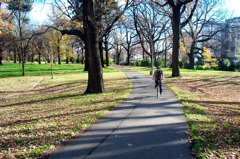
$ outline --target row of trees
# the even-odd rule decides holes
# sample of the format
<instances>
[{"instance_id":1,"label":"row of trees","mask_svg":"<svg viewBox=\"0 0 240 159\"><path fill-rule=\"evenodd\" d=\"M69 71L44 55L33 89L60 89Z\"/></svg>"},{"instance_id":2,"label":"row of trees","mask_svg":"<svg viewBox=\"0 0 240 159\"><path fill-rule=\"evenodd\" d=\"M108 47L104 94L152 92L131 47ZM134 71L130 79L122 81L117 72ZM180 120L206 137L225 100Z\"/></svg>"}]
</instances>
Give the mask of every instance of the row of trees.
<instances>
[{"instance_id":1,"label":"row of trees","mask_svg":"<svg viewBox=\"0 0 240 159\"><path fill-rule=\"evenodd\" d=\"M127 53L127 64L129 64L131 57L136 50L140 51L138 46L141 46L141 51L144 58L150 57L153 69L155 59L162 54L167 54L167 50L172 49L172 77L180 76L179 67L179 56L180 40L186 49L190 61L190 65L194 65L194 54L201 52L198 43L207 42L220 31L216 27L204 34L203 31L206 25L217 21L217 14L222 11L215 8L220 4L218 0L141 0L137 1L129 0L124 1L106 0L78 0L80 1L70 0L66 1L62 0L55 0L53 12L52 23L43 28L25 29L28 21L27 14L31 9L32 4L31 0L13 0L8 3L9 9L13 14L15 19L16 34L15 39L16 44L15 52L20 52L24 76L24 65L26 57L26 53L29 48L34 48L35 52L39 55L39 62L43 53L49 52L49 60L53 61L53 56L57 56L60 64L61 55L65 54L67 60L70 55L68 53L73 51L74 47L84 49L85 64L85 68L88 72L88 85L85 93L100 93L104 91L104 86L102 72L102 68L104 65L103 55L105 50L106 65L109 65L109 52L111 48L115 50L116 63L119 63L119 58L124 49ZM186 41L185 34L188 34L191 40ZM190 49L186 48L188 42L192 43ZM65 35L74 35L74 37ZM65 45L65 48L60 48ZM64 50L66 51L60 54Z\"/></svg>"},{"instance_id":2,"label":"row of trees","mask_svg":"<svg viewBox=\"0 0 240 159\"><path fill-rule=\"evenodd\" d=\"M143 57L147 57L144 54L152 60L156 60L159 55L164 56L165 60L165 67L167 60L167 53L172 49L173 51L180 48L180 53L188 58L189 68L194 69L196 56L201 57L205 47L213 49L220 48L222 38L221 37L221 33L223 29L221 25L222 20L226 18L227 12L219 7L223 2L216 0L201 0L201 1L183 6L182 15L180 29L175 31L180 33L175 36L172 28L179 28L174 26L173 25L172 14L171 9L169 12L169 7L165 6L165 8L159 8L159 4L145 2L133 7L131 10L124 14L127 16L118 25L118 31L126 34L122 36L121 43L123 48L130 46L131 47L127 50L127 64L129 64L129 56L131 56L134 51L129 53L128 50L135 49L137 44L141 44ZM173 53L172 63L174 69L174 64L178 63L176 60L182 57L175 58ZM125 32L120 30L124 28ZM175 42L178 46L174 46ZM119 53L117 53L117 57L119 57Z\"/></svg>"}]
</instances>

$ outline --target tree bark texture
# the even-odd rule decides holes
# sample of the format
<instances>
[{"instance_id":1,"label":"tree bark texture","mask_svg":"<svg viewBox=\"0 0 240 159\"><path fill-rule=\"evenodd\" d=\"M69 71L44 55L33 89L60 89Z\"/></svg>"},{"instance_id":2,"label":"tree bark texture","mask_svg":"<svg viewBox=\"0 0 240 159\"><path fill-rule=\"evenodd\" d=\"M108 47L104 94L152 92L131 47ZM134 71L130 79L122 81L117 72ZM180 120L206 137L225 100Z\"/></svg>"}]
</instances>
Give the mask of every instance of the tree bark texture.
<instances>
[{"instance_id":1,"label":"tree bark texture","mask_svg":"<svg viewBox=\"0 0 240 159\"><path fill-rule=\"evenodd\" d=\"M66 64L69 64L69 58L70 57L66 56Z\"/></svg>"},{"instance_id":2,"label":"tree bark texture","mask_svg":"<svg viewBox=\"0 0 240 159\"><path fill-rule=\"evenodd\" d=\"M85 50L88 55L88 85L86 90L85 93L101 93L104 91L104 87L102 71L100 55L99 51L98 30L96 25L95 14L95 0L83 0L83 14L85 18L83 19L84 33Z\"/></svg>"},{"instance_id":3,"label":"tree bark texture","mask_svg":"<svg viewBox=\"0 0 240 159\"><path fill-rule=\"evenodd\" d=\"M22 43L20 48L22 60L21 59L22 65L22 76L25 76L25 53L23 49L22 45Z\"/></svg>"},{"instance_id":4,"label":"tree bark texture","mask_svg":"<svg viewBox=\"0 0 240 159\"><path fill-rule=\"evenodd\" d=\"M2 65L3 56L1 47L0 49L0 65Z\"/></svg>"},{"instance_id":5,"label":"tree bark texture","mask_svg":"<svg viewBox=\"0 0 240 159\"><path fill-rule=\"evenodd\" d=\"M105 47L106 61L106 66L109 66L109 57L108 46L108 42L106 36L105 38L105 42L104 40Z\"/></svg>"},{"instance_id":6,"label":"tree bark texture","mask_svg":"<svg viewBox=\"0 0 240 159\"><path fill-rule=\"evenodd\" d=\"M17 54L15 49L14 54L14 58L13 61L14 59L14 63L17 63Z\"/></svg>"},{"instance_id":7,"label":"tree bark texture","mask_svg":"<svg viewBox=\"0 0 240 159\"><path fill-rule=\"evenodd\" d=\"M84 71L88 71L89 69L88 70L89 66L88 68L89 63L88 56L89 56L86 50L86 45L85 48L85 60Z\"/></svg>"},{"instance_id":8,"label":"tree bark texture","mask_svg":"<svg viewBox=\"0 0 240 159\"><path fill-rule=\"evenodd\" d=\"M101 39L99 42L99 50L100 54L101 62L102 67L104 67L104 63L103 52L103 42Z\"/></svg>"},{"instance_id":9,"label":"tree bark texture","mask_svg":"<svg viewBox=\"0 0 240 159\"><path fill-rule=\"evenodd\" d=\"M61 64L61 57L60 52L60 48L58 48L58 64Z\"/></svg>"},{"instance_id":10,"label":"tree bark texture","mask_svg":"<svg viewBox=\"0 0 240 159\"><path fill-rule=\"evenodd\" d=\"M193 41L192 43L189 54L188 53L189 61L189 67L190 69L194 69L195 62L194 61L194 48L195 44Z\"/></svg>"},{"instance_id":11,"label":"tree bark texture","mask_svg":"<svg viewBox=\"0 0 240 159\"><path fill-rule=\"evenodd\" d=\"M84 63L84 48L81 48L82 55L81 62L83 65ZM79 54L79 56L80 56L80 55Z\"/></svg>"},{"instance_id":12,"label":"tree bark texture","mask_svg":"<svg viewBox=\"0 0 240 159\"><path fill-rule=\"evenodd\" d=\"M121 52L120 54L119 46L117 46L117 48L116 53L117 51L116 56L116 60L115 60L117 65L121 64L120 63L120 58Z\"/></svg>"},{"instance_id":13,"label":"tree bark texture","mask_svg":"<svg viewBox=\"0 0 240 159\"><path fill-rule=\"evenodd\" d=\"M41 53L39 53L38 56L38 64L41 64Z\"/></svg>"},{"instance_id":14,"label":"tree bark texture","mask_svg":"<svg viewBox=\"0 0 240 159\"><path fill-rule=\"evenodd\" d=\"M127 65L130 65L130 49L127 49Z\"/></svg>"},{"instance_id":15,"label":"tree bark texture","mask_svg":"<svg viewBox=\"0 0 240 159\"><path fill-rule=\"evenodd\" d=\"M180 11L180 7L175 7L173 8L172 9L173 13L172 20L173 39L173 43L172 56L172 77L176 77L180 76L179 65L179 52L180 40L179 42L180 38L180 17L181 19Z\"/></svg>"},{"instance_id":16,"label":"tree bark texture","mask_svg":"<svg viewBox=\"0 0 240 159\"><path fill-rule=\"evenodd\" d=\"M18 54L19 64L21 64L22 58L21 59L20 47L19 49L18 52L19 50Z\"/></svg>"}]
</instances>

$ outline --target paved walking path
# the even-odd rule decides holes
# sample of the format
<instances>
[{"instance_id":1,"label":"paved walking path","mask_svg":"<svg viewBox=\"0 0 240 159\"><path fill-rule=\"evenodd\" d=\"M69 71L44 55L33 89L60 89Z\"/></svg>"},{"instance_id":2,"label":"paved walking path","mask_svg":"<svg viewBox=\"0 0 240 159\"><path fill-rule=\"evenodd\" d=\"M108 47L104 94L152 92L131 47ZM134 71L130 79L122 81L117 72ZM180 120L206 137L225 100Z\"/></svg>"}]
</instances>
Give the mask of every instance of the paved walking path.
<instances>
[{"instance_id":1,"label":"paved walking path","mask_svg":"<svg viewBox=\"0 0 240 159\"><path fill-rule=\"evenodd\" d=\"M189 159L193 158L190 153L188 138L186 134L188 128L183 113L182 107L177 99L170 91L163 87L163 93L160 98L156 98L156 92L153 87L153 81L144 75L121 68L133 83L133 91L129 98L116 109L108 113L108 115L95 124L91 129L69 144L61 151L50 156L51 159Z\"/></svg>"}]
</instances>

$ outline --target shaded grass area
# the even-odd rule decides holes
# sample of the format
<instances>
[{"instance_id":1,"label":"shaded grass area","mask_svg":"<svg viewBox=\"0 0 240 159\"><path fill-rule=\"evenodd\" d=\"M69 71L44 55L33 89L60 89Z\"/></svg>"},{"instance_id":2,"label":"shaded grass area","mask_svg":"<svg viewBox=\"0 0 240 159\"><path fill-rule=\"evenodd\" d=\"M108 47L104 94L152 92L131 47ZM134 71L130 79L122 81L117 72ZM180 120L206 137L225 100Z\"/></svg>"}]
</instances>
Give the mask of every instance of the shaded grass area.
<instances>
[{"instance_id":1,"label":"shaded grass area","mask_svg":"<svg viewBox=\"0 0 240 159\"><path fill-rule=\"evenodd\" d=\"M170 78L171 73L171 69L163 69L166 76L165 85L175 93L184 106L184 111L190 127L193 146L193 153L199 158L240 158L240 92L239 94L240 86L240 72L211 71L201 70L190 70L182 69L181 71L182 77L176 78ZM149 75L150 68L136 67L126 67L129 69Z\"/></svg>"},{"instance_id":2,"label":"shaded grass area","mask_svg":"<svg viewBox=\"0 0 240 159\"><path fill-rule=\"evenodd\" d=\"M105 87L106 91L102 94L84 94L87 83L87 73L76 70L71 73L55 74L53 81L50 77L43 75L37 75L22 77L10 77L1 79L0 88L0 148L0 158L37 158L59 147L64 142L79 134L90 125L89 124L95 121L101 116L105 114L108 110L112 109L126 98L129 94L131 86L130 81L126 78L125 74L113 68L106 68L104 71ZM70 65L64 66L58 66L66 68L70 71ZM32 65L32 67L40 67L37 65ZM76 68L80 66L72 66Z\"/></svg>"}]
</instances>

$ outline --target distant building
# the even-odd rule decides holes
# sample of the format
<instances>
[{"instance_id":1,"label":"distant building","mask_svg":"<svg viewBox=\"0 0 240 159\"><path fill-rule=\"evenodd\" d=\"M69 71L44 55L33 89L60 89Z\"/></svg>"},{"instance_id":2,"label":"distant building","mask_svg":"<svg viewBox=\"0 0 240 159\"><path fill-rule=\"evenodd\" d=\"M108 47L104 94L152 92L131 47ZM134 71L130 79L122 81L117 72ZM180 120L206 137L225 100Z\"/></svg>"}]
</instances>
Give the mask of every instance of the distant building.
<instances>
[{"instance_id":1,"label":"distant building","mask_svg":"<svg viewBox=\"0 0 240 159\"><path fill-rule=\"evenodd\" d=\"M220 58L222 53L222 30L224 23L220 23L212 21L213 22L208 22L204 27L201 34L202 38L202 39L206 39L210 38L211 39L202 43L199 43L199 48L209 48L211 51L212 57Z\"/></svg>"},{"instance_id":2,"label":"distant building","mask_svg":"<svg viewBox=\"0 0 240 159\"><path fill-rule=\"evenodd\" d=\"M205 26L202 34L205 35L211 34L213 32L218 30L218 33L214 36L208 41L203 43L203 47L207 47L211 49L211 52L213 57L222 58L227 58L232 60L236 60L239 59L240 55L240 17L236 17L234 18L225 20L225 22L224 23L220 23L212 22L208 24Z\"/></svg>"},{"instance_id":3,"label":"distant building","mask_svg":"<svg viewBox=\"0 0 240 159\"><path fill-rule=\"evenodd\" d=\"M234 17L236 18L228 19L227 19L223 26L222 39L222 51L223 49L222 57L225 58L230 58L231 60L235 60L239 58L240 56L240 17Z\"/></svg>"}]
</instances>

